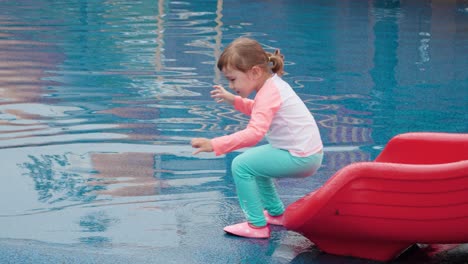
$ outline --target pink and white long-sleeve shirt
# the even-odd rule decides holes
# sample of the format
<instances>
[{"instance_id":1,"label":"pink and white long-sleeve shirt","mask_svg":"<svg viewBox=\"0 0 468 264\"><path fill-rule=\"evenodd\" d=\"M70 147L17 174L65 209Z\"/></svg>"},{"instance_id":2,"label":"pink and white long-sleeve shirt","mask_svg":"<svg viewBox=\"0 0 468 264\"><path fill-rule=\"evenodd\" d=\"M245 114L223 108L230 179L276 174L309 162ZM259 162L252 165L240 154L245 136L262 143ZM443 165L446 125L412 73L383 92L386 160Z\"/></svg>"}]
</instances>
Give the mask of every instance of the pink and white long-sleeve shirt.
<instances>
[{"instance_id":1,"label":"pink and white long-sleeve shirt","mask_svg":"<svg viewBox=\"0 0 468 264\"><path fill-rule=\"evenodd\" d=\"M235 96L234 106L237 110L251 117L249 122L246 128L242 130L232 134L215 138L211 140L214 151L216 155L221 155L241 148L254 146L266 136L269 143L276 148L287 150L294 156L305 157L319 152L323 147L321 139L317 125L312 115L303 102L288 84L277 75L275 74L272 78L268 79L257 93L254 99L243 98L239 96Z\"/></svg>"}]
</instances>

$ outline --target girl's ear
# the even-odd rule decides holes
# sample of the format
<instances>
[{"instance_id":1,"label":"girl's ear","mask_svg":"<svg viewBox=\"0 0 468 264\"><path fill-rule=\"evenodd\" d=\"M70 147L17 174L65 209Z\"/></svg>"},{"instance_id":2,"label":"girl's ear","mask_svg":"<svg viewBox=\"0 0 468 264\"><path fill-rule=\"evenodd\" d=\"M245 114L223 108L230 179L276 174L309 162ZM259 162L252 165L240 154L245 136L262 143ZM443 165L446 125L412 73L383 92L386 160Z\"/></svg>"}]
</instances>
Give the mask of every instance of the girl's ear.
<instances>
[{"instance_id":1,"label":"girl's ear","mask_svg":"<svg viewBox=\"0 0 468 264\"><path fill-rule=\"evenodd\" d=\"M262 69L257 65L255 66L253 66L250 71L251 75L253 79L256 79L262 76Z\"/></svg>"}]
</instances>

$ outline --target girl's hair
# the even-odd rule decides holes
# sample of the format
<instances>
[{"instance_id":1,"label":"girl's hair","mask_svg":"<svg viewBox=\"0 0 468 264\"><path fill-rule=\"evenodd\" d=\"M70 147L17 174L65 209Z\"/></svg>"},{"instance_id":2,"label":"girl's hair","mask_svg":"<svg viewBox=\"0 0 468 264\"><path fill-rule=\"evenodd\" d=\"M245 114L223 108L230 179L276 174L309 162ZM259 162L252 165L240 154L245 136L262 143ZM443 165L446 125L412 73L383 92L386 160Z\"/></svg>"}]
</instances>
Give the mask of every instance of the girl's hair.
<instances>
[{"instance_id":1,"label":"girl's hair","mask_svg":"<svg viewBox=\"0 0 468 264\"><path fill-rule=\"evenodd\" d=\"M258 42L252 39L241 37L229 44L220 56L217 63L217 68L221 71L225 68L230 68L238 70L245 73L253 67L256 66L262 67L266 71L271 71L281 76L284 72L284 57L277 48L274 53L266 52Z\"/></svg>"}]
</instances>

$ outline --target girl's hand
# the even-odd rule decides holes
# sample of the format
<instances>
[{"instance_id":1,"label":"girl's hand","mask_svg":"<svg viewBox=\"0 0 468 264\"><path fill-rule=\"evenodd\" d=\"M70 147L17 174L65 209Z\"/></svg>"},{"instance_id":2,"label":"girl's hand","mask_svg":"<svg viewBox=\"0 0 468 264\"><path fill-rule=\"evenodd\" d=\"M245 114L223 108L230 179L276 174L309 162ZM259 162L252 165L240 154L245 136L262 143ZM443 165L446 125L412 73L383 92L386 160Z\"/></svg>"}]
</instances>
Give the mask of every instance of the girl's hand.
<instances>
[{"instance_id":1,"label":"girl's hand","mask_svg":"<svg viewBox=\"0 0 468 264\"><path fill-rule=\"evenodd\" d=\"M198 149L191 154L195 155L201 152L212 152L213 150L210 139L204 138L195 138L191 140L191 144L193 148L197 148Z\"/></svg>"},{"instance_id":2,"label":"girl's hand","mask_svg":"<svg viewBox=\"0 0 468 264\"><path fill-rule=\"evenodd\" d=\"M217 103L226 102L231 103L229 104L234 104L235 96L235 95L227 91L226 90L225 88L220 85L214 85L213 88L215 89L210 92L212 98L214 98Z\"/></svg>"}]
</instances>

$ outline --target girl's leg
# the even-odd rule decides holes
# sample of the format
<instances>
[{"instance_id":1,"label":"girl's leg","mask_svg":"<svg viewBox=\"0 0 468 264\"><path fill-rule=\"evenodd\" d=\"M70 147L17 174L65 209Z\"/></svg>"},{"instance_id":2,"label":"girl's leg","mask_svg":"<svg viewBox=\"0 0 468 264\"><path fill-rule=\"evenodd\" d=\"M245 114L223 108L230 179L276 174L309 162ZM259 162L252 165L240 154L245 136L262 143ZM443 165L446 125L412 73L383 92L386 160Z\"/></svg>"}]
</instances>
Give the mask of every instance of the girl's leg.
<instances>
[{"instance_id":1,"label":"girl's leg","mask_svg":"<svg viewBox=\"0 0 468 264\"><path fill-rule=\"evenodd\" d=\"M278 195L272 178L291 177L303 177L311 175L316 171L321 164L322 158L322 154L318 154L303 158L295 157L291 155L288 151L274 148L268 144L250 149L235 158L232 166L232 170L241 207L250 223L256 226L263 226L267 224L263 213L264 207L272 215L278 215L282 214L284 210L284 206Z\"/></svg>"},{"instance_id":2,"label":"girl's leg","mask_svg":"<svg viewBox=\"0 0 468 264\"><path fill-rule=\"evenodd\" d=\"M264 163L265 161L261 159L261 156L254 155L250 155L248 150L233 159L232 165L232 175L233 175L240 206L244 213L249 223L255 226L260 227L266 225L266 221L263 216L263 206L262 201L255 178L255 171L256 163Z\"/></svg>"},{"instance_id":3,"label":"girl's leg","mask_svg":"<svg viewBox=\"0 0 468 264\"><path fill-rule=\"evenodd\" d=\"M275 216L283 214L284 210L285 210L284 205L279 196L276 189L275 183L273 178L265 177L256 177L256 180L261 199L263 206L263 208L267 210L270 215Z\"/></svg>"}]
</instances>

